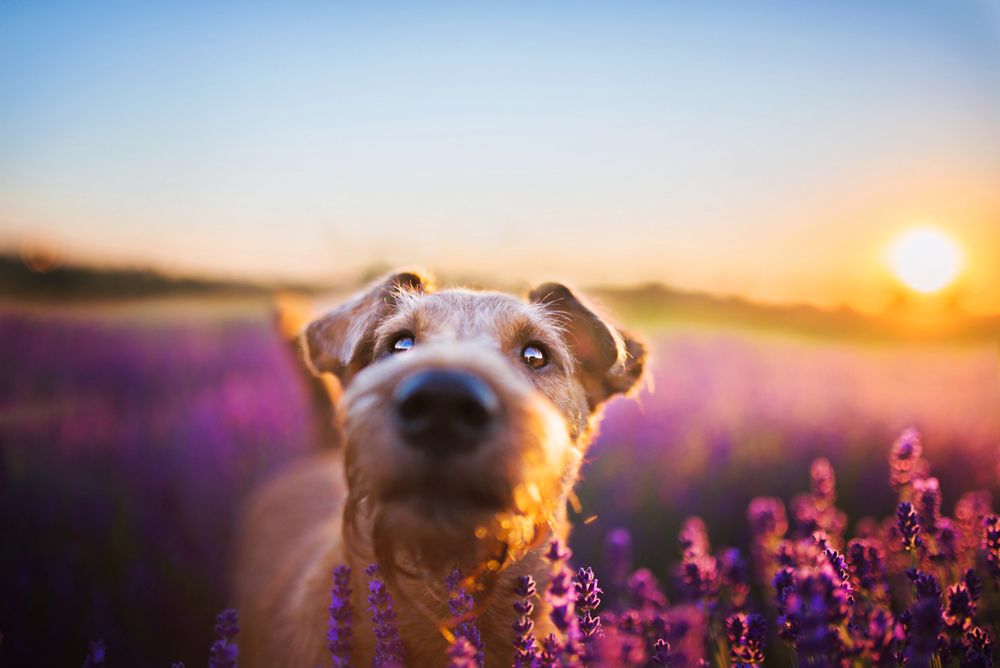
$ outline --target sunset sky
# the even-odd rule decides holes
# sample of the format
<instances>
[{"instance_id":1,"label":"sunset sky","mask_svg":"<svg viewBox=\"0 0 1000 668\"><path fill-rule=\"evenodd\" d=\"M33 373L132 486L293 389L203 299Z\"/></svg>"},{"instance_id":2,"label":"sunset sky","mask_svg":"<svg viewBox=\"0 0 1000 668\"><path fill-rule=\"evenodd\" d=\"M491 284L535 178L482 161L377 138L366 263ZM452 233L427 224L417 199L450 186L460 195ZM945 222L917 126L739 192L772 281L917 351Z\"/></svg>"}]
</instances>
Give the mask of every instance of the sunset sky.
<instances>
[{"instance_id":1,"label":"sunset sky","mask_svg":"<svg viewBox=\"0 0 1000 668\"><path fill-rule=\"evenodd\" d=\"M76 259L256 278L328 279L349 276L375 263L425 264L447 273L535 280L557 278L585 284L663 281L680 287L773 300L884 309L899 289L884 260L893 237L913 226L932 225L952 238L964 257L953 295L962 309L1000 312L1000 5L996 2L892 2L502 3L472 10L469 3L289 3L165 3L159 8L124 3L4 3L0 9L0 247L43 241Z\"/></svg>"}]
</instances>

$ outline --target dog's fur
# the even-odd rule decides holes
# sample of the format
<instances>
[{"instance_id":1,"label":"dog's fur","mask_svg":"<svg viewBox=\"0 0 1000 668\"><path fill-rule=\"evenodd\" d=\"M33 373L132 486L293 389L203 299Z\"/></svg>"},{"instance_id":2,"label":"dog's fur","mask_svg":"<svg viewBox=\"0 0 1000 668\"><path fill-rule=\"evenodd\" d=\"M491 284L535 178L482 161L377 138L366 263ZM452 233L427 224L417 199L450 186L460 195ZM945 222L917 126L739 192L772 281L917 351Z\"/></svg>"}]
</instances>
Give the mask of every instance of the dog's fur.
<instances>
[{"instance_id":1,"label":"dog's fur","mask_svg":"<svg viewBox=\"0 0 1000 668\"><path fill-rule=\"evenodd\" d=\"M328 664L326 633L333 567L344 562L351 566L355 632L352 665L369 665L374 644L367 612L365 566L377 560L393 597L408 666L444 666L449 616L443 578L459 567L476 599L476 611L490 666L511 665L514 588L519 575L530 574L544 587L550 570L542 555L552 537L567 538L567 506L600 407L611 395L630 391L640 379L645 361L644 344L603 319L562 284L543 284L523 300L505 294L456 289L436 291L429 279L416 272L400 272L381 280L351 300L309 324L301 338L306 361L316 375L334 374L344 389L337 411L346 438L343 450L325 451L285 472L253 496L243 519L237 570L237 600L242 623L241 666L300 667ZM438 460L403 443L392 420L390 400L399 381L418 371L433 368L459 369L484 379L500 400L500 425L473 451ZM531 341L544 346L550 362L541 369L530 369L521 359L521 349ZM393 355L387 351L398 332L410 332L417 342L411 351ZM548 634L547 611L539 604L535 611L537 637Z\"/></svg>"}]
</instances>

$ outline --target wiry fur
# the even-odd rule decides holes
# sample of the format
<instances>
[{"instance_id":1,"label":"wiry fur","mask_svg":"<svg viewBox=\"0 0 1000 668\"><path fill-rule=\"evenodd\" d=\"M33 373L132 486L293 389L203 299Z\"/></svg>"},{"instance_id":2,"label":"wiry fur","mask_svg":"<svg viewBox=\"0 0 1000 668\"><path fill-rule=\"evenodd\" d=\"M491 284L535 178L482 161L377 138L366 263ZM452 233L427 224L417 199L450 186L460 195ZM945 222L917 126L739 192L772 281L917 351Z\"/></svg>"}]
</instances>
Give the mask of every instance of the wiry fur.
<instances>
[{"instance_id":1,"label":"wiry fur","mask_svg":"<svg viewBox=\"0 0 1000 668\"><path fill-rule=\"evenodd\" d=\"M519 575L532 574L543 588L549 573L542 554L550 538L567 536L566 504L579 472L596 413L607 397L634 387L642 372L645 350L641 343L606 322L561 284L543 285L524 301L499 293L450 290L436 292L421 274L407 271L387 278L309 325L303 337L303 350L315 373L335 375L345 389L337 412L346 437L346 448L295 465L253 496L243 519L236 592L242 619L241 666L312 666L327 663L326 626L332 568L343 562L352 566L355 640L351 664L368 665L374 644L367 612L365 566L377 560L393 597L409 666L444 665L449 620L443 577L455 567L461 568L476 599L476 612L490 666L511 665L514 586ZM431 368L461 369L486 381L500 400L499 426L475 450L440 461L405 445L391 420L391 397L398 382L414 373ZM539 342L548 351L549 365L534 371L522 363L519 353L528 342ZM418 344L409 352L392 356L386 351L399 332L411 332ZM549 632L545 607L538 605L535 612L538 637Z\"/></svg>"}]
</instances>

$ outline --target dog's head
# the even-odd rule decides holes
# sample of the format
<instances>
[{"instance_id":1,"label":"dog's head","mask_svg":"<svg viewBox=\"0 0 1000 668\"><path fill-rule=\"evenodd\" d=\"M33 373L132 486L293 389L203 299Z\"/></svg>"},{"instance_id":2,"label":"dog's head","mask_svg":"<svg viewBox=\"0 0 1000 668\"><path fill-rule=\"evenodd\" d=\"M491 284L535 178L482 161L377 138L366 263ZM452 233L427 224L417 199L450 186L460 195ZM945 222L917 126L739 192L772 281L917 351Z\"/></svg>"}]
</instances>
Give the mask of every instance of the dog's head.
<instances>
[{"instance_id":1,"label":"dog's head","mask_svg":"<svg viewBox=\"0 0 1000 668\"><path fill-rule=\"evenodd\" d=\"M344 527L370 543L380 563L438 570L452 566L497 568L524 553L562 514L587 446L590 423L605 400L636 386L645 362L645 346L598 315L565 286L552 283L538 287L524 300L500 293L452 289L437 291L421 273L403 272L389 276L307 326L303 340L307 360L315 372L336 374L345 390L339 409L347 436L346 465L349 491Z\"/></svg>"}]
</instances>

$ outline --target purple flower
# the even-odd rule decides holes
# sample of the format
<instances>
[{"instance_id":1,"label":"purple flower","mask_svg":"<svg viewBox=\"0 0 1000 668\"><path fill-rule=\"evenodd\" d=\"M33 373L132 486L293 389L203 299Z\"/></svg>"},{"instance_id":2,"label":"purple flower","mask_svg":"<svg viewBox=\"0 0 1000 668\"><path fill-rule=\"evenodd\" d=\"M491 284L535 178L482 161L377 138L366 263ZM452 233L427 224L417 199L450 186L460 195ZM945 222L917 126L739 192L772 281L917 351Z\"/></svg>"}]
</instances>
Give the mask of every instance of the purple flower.
<instances>
[{"instance_id":1,"label":"purple flower","mask_svg":"<svg viewBox=\"0 0 1000 668\"><path fill-rule=\"evenodd\" d=\"M948 518L945 517L937 519L936 523L935 552L931 555L933 560L942 563L951 564L956 562L959 557L959 547L958 543L959 537L953 521Z\"/></svg>"},{"instance_id":2,"label":"purple flower","mask_svg":"<svg viewBox=\"0 0 1000 668\"><path fill-rule=\"evenodd\" d=\"M719 569L722 583L728 588L730 596L730 602L733 607L738 609L743 607L750 592L748 566L745 560L737 548L725 548L720 554L718 558Z\"/></svg>"},{"instance_id":3,"label":"purple flower","mask_svg":"<svg viewBox=\"0 0 1000 668\"><path fill-rule=\"evenodd\" d=\"M655 666L668 666L672 662L670 653L671 649L669 642L662 638L658 638L653 645L653 653L650 660Z\"/></svg>"},{"instance_id":4,"label":"purple flower","mask_svg":"<svg viewBox=\"0 0 1000 668\"><path fill-rule=\"evenodd\" d=\"M578 569L575 582L576 594L576 603L579 626L583 642L588 643L600 629L601 623L600 617L595 613L601 602L600 595L603 591L598 585L598 581L592 569L588 567Z\"/></svg>"},{"instance_id":5,"label":"purple flower","mask_svg":"<svg viewBox=\"0 0 1000 668\"><path fill-rule=\"evenodd\" d=\"M515 590L515 594L519 597L514 606L517 617L513 625L515 634L514 643L514 660L513 664L515 668L529 668L537 656L538 650L536 641L533 634L534 623L531 617L534 610L534 604L532 600L537 592L536 585L533 578L529 575L519 576Z\"/></svg>"},{"instance_id":6,"label":"purple flower","mask_svg":"<svg viewBox=\"0 0 1000 668\"><path fill-rule=\"evenodd\" d=\"M890 473L890 484L893 490L898 491L908 486L917 477L921 476L926 469L925 464L922 459L922 448L920 434L916 429L906 428L892 446L889 457Z\"/></svg>"},{"instance_id":7,"label":"purple flower","mask_svg":"<svg viewBox=\"0 0 1000 668\"><path fill-rule=\"evenodd\" d=\"M562 562L568 560L571 556L571 551L567 548L557 539L550 540L549 548L544 556L548 560L553 563Z\"/></svg>"},{"instance_id":8,"label":"purple flower","mask_svg":"<svg viewBox=\"0 0 1000 668\"><path fill-rule=\"evenodd\" d=\"M106 664L106 647L103 640L95 640L90 642L87 654L83 663L83 668L103 668Z\"/></svg>"},{"instance_id":9,"label":"purple flower","mask_svg":"<svg viewBox=\"0 0 1000 668\"><path fill-rule=\"evenodd\" d=\"M966 648L961 664L964 668L989 668L993 665L992 658L992 644L988 633L982 627L974 627L965 633L964 639Z\"/></svg>"},{"instance_id":10,"label":"purple flower","mask_svg":"<svg viewBox=\"0 0 1000 668\"><path fill-rule=\"evenodd\" d=\"M764 659L763 648L766 640L767 630L766 622L763 616L755 613L748 615L740 612L729 617L726 621L726 627L730 650L730 658L733 663L738 665L757 664L763 663Z\"/></svg>"},{"instance_id":11,"label":"purple flower","mask_svg":"<svg viewBox=\"0 0 1000 668\"><path fill-rule=\"evenodd\" d=\"M238 648L234 640L239 631L238 624L238 617L236 611L232 609L227 609L217 615L214 629L218 639L214 641L210 648L209 668L236 668L238 655Z\"/></svg>"},{"instance_id":12,"label":"purple flower","mask_svg":"<svg viewBox=\"0 0 1000 668\"><path fill-rule=\"evenodd\" d=\"M906 569L905 573L913 585L915 598L931 598L940 602L941 594L941 590L937 580L934 575L920 570L919 569Z\"/></svg>"},{"instance_id":13,"label":"purple flower","mask_svg":"<svg viewBox=\"0 0 1000 668\"><path fill-rule=\"evenodd\" d=\"M708 537L706 525L702 519L696 516L687 518L684 522L679 534L679 541L683 558L694 558L708 554L710 550L710 545Z\"/></svg>"},{"instance_id":14,"label":"purple flower","mask_svg":"<svg viewBox=\"0 0 1000 668\"><path fill-rule=\"evenodd\" d=\"M938 635L941 629L941 608L939 599L928 596L922 596L917 599L912 608L908 611L906 629L906 642L904 654L908 668L930 668L934 653L938 650Z\"/></svg>"},{"instance_id":15,"label":"purple flower","mask_svg":"<svg viewBox=\"0 0 1000 668\"><path fill-rule=\"evenodd\" d=\"M773 497L757 497L752 499L747 509L747 520L749 524L752 544L751 553L754 564L755 574L758 582L767 583L774 571L775 555L778 545L788 532L788 522L785 507L781 500Z\"/></svg>"},{"instance_id":16,"label":"purple flower","mask_svg":"<svg viewBox=\"0 0 1000 668\"><path fill-rule=\"evenodd\" d=\"M963 579L973 601L978 601L982 593L982 582L975 570L976 569L970 568L965 572Z\"/></svg>"},{"instance_id":17,"label":"purple flower","mask_svg":"<svg viewBox=\"0 0 1000 668\"><path fill-rule=\"evenodd\" d=\"M334 569L333 574L334 583L331 592L331 603L329 609L328 631L327 638L334 668L344 668L348 665L352 642L352 617L353 613L350 584L351 570L347 565L340 565Z\"/></svg>"},{"instance_id":18,"label":"purple flower","mask_svg":"<svg viewBox=\"0 0 1000 668\"><path fill-rule=\"evenodd\" d=\"M654 575L647 569L638 569L629 577L627 585L630 598L633 606L638 609L650 608L657 611L665 609L667 605L667 599L662 592Z\"/></svg>"},{"instance_id":19,"label":"purple flower","mask_svg":"<svg viewBox=\"0 0 1000 668\"><path fill-rule=\"evenodd\" d=\"M703 555L683 560L681 565L680 574L681 582L686 592L691 599L706 599L711 598L717 593L719 581L718 564L715 557Z\"/></svg>"},{"instance_id":20,"label":"purple flower","mask_svg":"<svg viewBox=\"0 0 1000 668\"><path fill-rule=\"evenodd\" d=\"M475 666L482 666L485 659L484 649L485 645L472 613L475 607L474 599L460 584L462 577L460 572L456 569L445 578L445 585L450 595L448 604L450 613L456 625L455 636L467 639L475 651Z\"/></svg>"},{"instance_id":21,"label":"purple flower","mask_svg":"<svg viewBox=\"0 0 1000 668\"><path fill-rule=\"evenodd\" d=\"M543 668L554 668L559 665L559 659L563 650L563 645L555 634L550 633L542 642L542 647L535 660L535 666Z\"/></svg>"},{"instance_id":22,"label":"purple flower","mask_svg":"<svg viewBox=\"0 0 1000 668\"><path fill-rule=\"evenodd\" d=\"M857 629L860 633L860 637L854 637L855 641L871 664L877 666L896 666L896 646L902 639L902 629L889 611L883 608L878 608L866 616L864 625Z\"/></svg>"},{"instance_id":23,"label":"purple flower","mask_svg":"<svg viewBox=\"0 0 1000 668\"><path fill-rule=\"evenodd\" d=\"M880 600L885 594L885 577L886 567L884 554L877 542L869 539L853 539L847 545L847 560L850 570L861 590L866 592L868 596Z\"/></svg>"},{"instance_id":24,"label":"purple flower","mask_svg":"<svg viewBox=\"0 0 1000 668\"><path fill-rule=\"evenodd\" d=\"M219 638L231 641L239 632L237 611L233 609L227 609L217 615L214 629L216 634Z\"/></svg>"},{"instance_id":25,"label":"purple flower","mask_svg":"<svg viewBox=\"0 0 1000 668\"><path fill-rule=\"evenodd\" d=\"M836 499L836 478L834 470L829 461L825 458L818 458L812 464L810 468L810 481L812 496L818 506L824 507L833 505Z\"/></svg>"},{"instance_id":26,"label":"purple flower","mask_svg":"<svg viewBox=\"0 0 1000 668\"><path fill-rule=\"evenodd\" d=\"M788 523L784 503L779 499L771 497L756 497L748 504L747 517L752 537L756 540L767 538L781 538L787 533Z\"/></svg>"},{"instance_id":27,"label":"purple flower","mask_svg":"<svg viewBox=\"0 0 1000 668\"><path fill-rule=\"evenodd\" d=\"M911 503L907 502L902 502L898 505L897 512L897 526L901 536L902 546L905 551L914 551L918 547L922 545L922 540L920 536L920 526L918 522L917 515Z\"/></svg>"},{"instance_id":28,"label":"purple flower","mask_svg":"<svg viewBox=\"0 0 1000 668\"><path fill-rule=\"evenodd\" d=\"M561 642L557 636L550 636L543 641L543 656L551 655L555 649L557 655L563 655L568 658L575 656L579 630L576 623L575 606L576 592L572 573L564 563L572 556L570 550L563 547L558 540L552 540L546 556L552 563L554 570L545 593L546 602L550 605L549 618L562 637ZM550 638L555 638L554 642L558 644L558 651Z\"/></svg>"},{"instance_id":29,"label":"purple flower","mask_svg":"<svg viewBox=\"0 0 1000 668\"><path fill-rule=\"evenodd\" d=\"M699 517L690 517L684 522L679 535L679 541L682 553L682 559L679 570L680 580L687 595L692 599L704 599L712 597L717 593L719 581L718 563L715 557L710 554L710 544L705 523Z\"/></svg>"},{"instance_id":30,"label":"purple flower","mask_svg":"<svg viewBox=\"0 0 1000 668\"><path fill-rule=\"evenodd\" d=\"M404 661L404 652L396 624L396 614L392 607L392 600L384 582L378 575L378 566L373 563L366 568L366 574L369 578L369 591L368 600L375 642L373 665L377 668L402 665Z\"/></svg>"},{"instance_id":31,"label":"purple flower","mask_svg":"<svg viewBox=\"0 0 1000 668\"><path fill-rule=\"evenodd\" d=\"M476 647L465 637L461 636L456 636L450 645L447 652L448 660L448 668L477 668L482 665L477 657L478 651Z\"/></svg>"},{"instance_id":32,"label":"purple flower","mask_svg":"<svg viewBox=\"0 0 1000 668\"><path fill-rule=\"evenodd\" d=\"M605 538L604 549L604 562L608 580L615 587L619 588L623 587L632 567L632 538L630 533L627 529L619 527L609 531Z\"/></svg>"},{"instance_id":33,"label":"purple flower","mask_svg":"<svg viewBox=\"0 0 1000 668\"><path fill-rule=\"evenodd\" d=\"M922 532L926 535L936 535L940 518L941 494L938 478L929 478L919 478L913 481L913 497L918 519Z\"/></svg>"},{"instance_id":34,"label":"purple flower","mask_svg":"<svg viewBox=\"0 0 1000 668\"><path fill-rule=\"evenodd\" d=\"M985 552L987 562L990 572L994 579L1000 580L1000 516L993 514L989 514L983 518L983 531L982 548Z\"/></svg>"},{"instance_id":35,"label":"purple flower","mask_svg":"<svg viewBox=\"0 0 1000 668\"><path fill-rule=\"evenodd\" d=\"M839 660L844 648L837 628L846 621L848 614L847 594L841 586L839 576L828 563L822 562L816 567L805 567L795 573L794 584L786 593L782 614L779 618L779 624L784 630L783 637L793 638L800 657L810 662L827 662Z\"/></svg>"},{"instance_id":36,"label":"purple flower","mask_svg":"<svg viewBox=\"0 0 1000 668\"><path fill-rule=\"evenodd\" d=\"M947 603L944 613L944 622L949 629L954 632L964 632L972 627L976 611L976 603L970 592L966 583L962 582L950 586L947 591L946 599Z\"/></svg>"}]
</instances>

